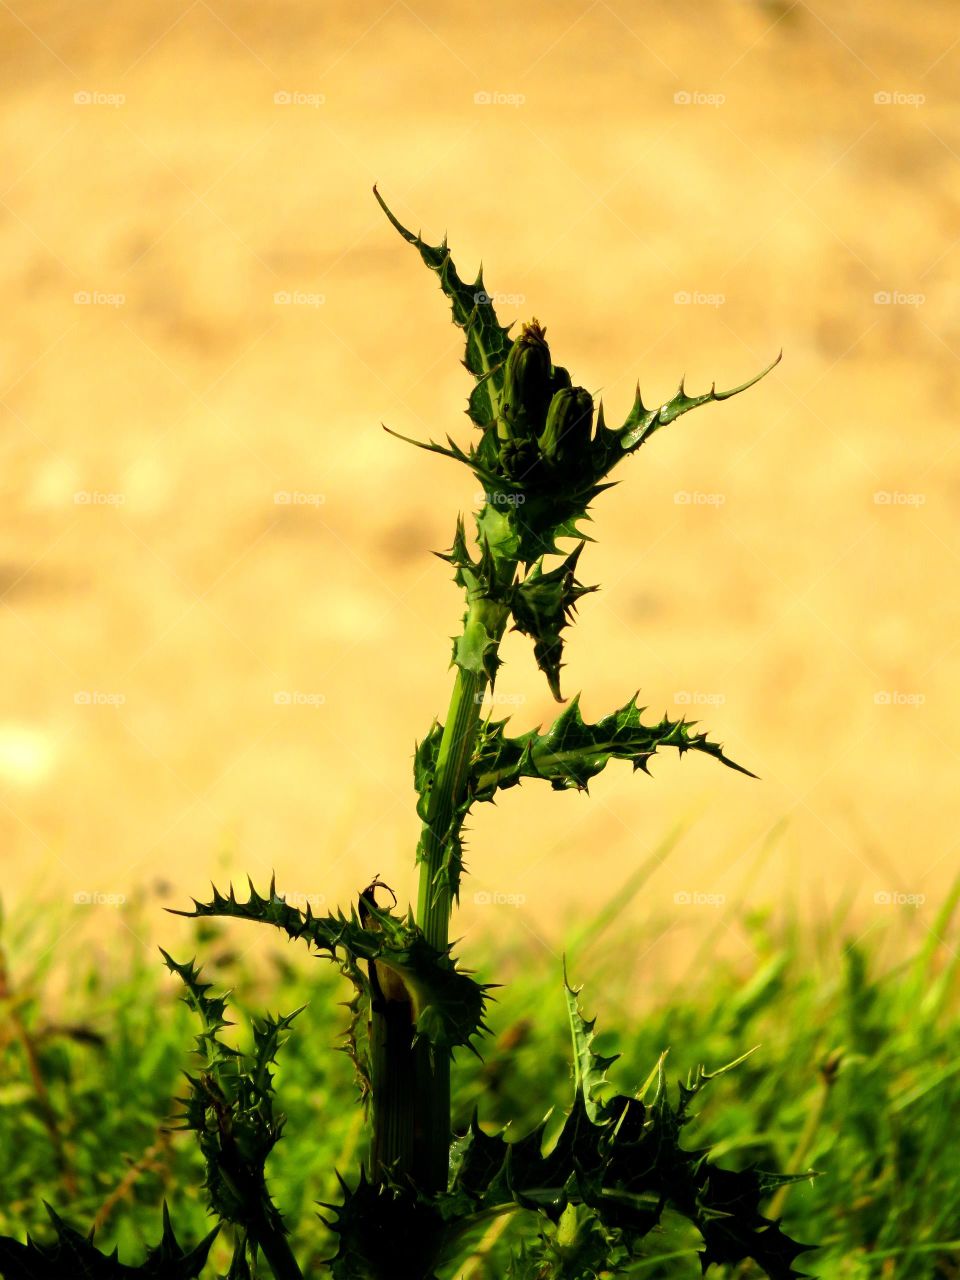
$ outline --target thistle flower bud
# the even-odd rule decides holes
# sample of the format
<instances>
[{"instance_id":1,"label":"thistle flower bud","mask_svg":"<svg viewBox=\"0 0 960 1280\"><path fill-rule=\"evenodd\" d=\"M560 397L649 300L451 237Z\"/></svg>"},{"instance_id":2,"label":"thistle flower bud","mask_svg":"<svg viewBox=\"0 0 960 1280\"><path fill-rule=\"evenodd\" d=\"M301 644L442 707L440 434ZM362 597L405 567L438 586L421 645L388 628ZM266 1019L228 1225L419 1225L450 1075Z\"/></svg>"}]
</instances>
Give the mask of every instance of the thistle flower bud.
<instances>
[{"instance_id":1,"label":"thistle flower bud","mask_svg":"<svg viewBox=\"0 0 960 1280\"><path fill-rule=\"evenodd\" d=\"M504 379L501 393L497 432L500 442L535 440L543 430L551 395L551 362L549 348L545 340L545 332L535 319L528 325L524 325L521 334L511 347L504 366Z\"/></svg>"},{"instance_id":2,"label":"thistle flower bud","mask_svg":"<svg viewBox=\"0 0 960 1280\"><path fill-rule=\"evenodd\" d=\"M552 371L551 380L551 396L563 388L570 388L572 385L572 379L567 369L561 366L554 366Z\"/></svg>"},{"instance_id":3,"label":"thistle flower bud","mask_svg":"<svg viewBox=\"0 0 960 1280\"><path fill-rule=\"evenodd\" d=\"M593 414L593 401L589 392L581 387L565 387L556 392L549 405L545 428L538 440L540 453L547 465L565 468L576 462L588 447L591 439Z\"/></svg>"}]
</instances>

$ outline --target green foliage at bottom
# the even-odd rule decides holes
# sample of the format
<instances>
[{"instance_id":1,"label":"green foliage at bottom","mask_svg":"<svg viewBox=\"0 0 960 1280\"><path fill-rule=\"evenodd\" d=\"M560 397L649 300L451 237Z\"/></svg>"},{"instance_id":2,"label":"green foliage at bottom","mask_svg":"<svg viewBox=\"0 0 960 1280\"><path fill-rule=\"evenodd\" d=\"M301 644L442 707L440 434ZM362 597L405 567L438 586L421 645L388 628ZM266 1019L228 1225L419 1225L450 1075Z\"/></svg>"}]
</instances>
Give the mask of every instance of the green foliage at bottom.
<instances>
[{"instance_id":1,"label":"green foliage at bottom","mask_svg":"<svg viewBox=\"0 0 960 1280\"><path fill-rule=\"evenodd\" d=\"M957 934L946 907L937 920L912 910L859 946L862 923L835 921L816 930L719 918L714 929L742 937L744 959L677 971L675 986L645 982L638 1004L632 957L643 955L663 927L653 920L645 933L581 946L572 967L591 978L592 1000L605 1025L636 1028L618 1037L583 1026L573 1087L596 1117L615 1113L617 1090L602 1078L648 1082L643 1105L654 1112L661 1078L697 1079L697 1061L723 1065L757 1043L761 1048L711 1085L684 1130L684 1146L748 1176L751 1167L821 1175L783 1188L757 1187L761 1215L780 1218L789 1236L822 1245L802 1259L803 1270L828 1279L948 1278L960 1247L960 1175L944 1118L960 1113ZM155 1276L246 1276L234 1259L243 1228L226 1226L210 1240L211 1219L196 1193L207 1172L192 1135L168 1132L189 1061L184 1049L197 1029L173 977L134 942L129 961L92 948L45 950L59 924L50 912L7 944L11 995L36 1051L62 1147L62 1164L5 1003L0 1020L0 1233L17 1238L0 1257L0 1275L123 1276L156 1249L160 1205L168 1200L177 1230ZM678 1280L700 1276L704 1236L668 1204L638 1257L590 1204L555 1201L551 1215L519 1212L506 1193L496 1214L489 1188L530 1193L504 1166L504 1149L545 1164L570 1122L570 999L556 978L519 952L481 955L481 970L496 968L509 979L489 1017L495 1032L481 1062L465 1055L457 1074L454 1196L470 1198L474 1217L435 1264L440 1280L580 1280L604 1274L595 1260L603 1249L609 1275ZM253 1051L264 1005L306 1009L314 1035L291 1035L273 1069L288 1121L270 1159L270 1189L305 1275L317 1275L341 1245L331 1223L371 1193L349 1173L364 1156L361 1109L342 1105L354 1084L348 1056L329 1053L346 1020L336 1004L351 992L332 967L292 963L282 948L255 962L235 958L242 926L196 922L190 946L204 946L209 980L231 988L232 1042ZM470 1144L494 1154L479 1182L463 1172ZM102 1270L79 1268L87 1232L94 1221ZM58 1246L43 1199L74 1229ZM761 1272L717 1263L710 1276L748 1277ZM652 1068L669 1045L674 1071ZM262 1256L248 1274L270 1275ZM663 1092L675 1112L674 1085ZM69 974L68 994L53 995Z\"/></svg>"}]
</instances>

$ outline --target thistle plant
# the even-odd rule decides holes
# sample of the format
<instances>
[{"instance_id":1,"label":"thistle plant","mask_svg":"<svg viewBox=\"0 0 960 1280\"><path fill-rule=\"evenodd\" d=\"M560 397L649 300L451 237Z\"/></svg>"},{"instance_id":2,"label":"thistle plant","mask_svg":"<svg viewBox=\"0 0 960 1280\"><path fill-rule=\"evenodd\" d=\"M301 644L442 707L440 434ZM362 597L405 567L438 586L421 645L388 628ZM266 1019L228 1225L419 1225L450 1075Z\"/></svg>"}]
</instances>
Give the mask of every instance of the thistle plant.
<instances>
[{"instance_id":1,"label":"thistle plant","mask_svg":"<svg viewBox=\"0 0 960 1280\"><path fill-rule=\"evenodd\" d=\"M737 395L758 381L780 360L738 387L690 396L682 382L672 399L648 409L638 390L623 425L608 427L601 404L553 359L545 328L534 318L514 337L500 324L480 273L472 284L461 280L445 241L433 247L402 225L373 189L389 221L435 274L465 340L465 367L474 380L466 408L474 433L469 444L410 441L467 468L484 489L471 540L460 515L450 548L441 553L465 599L462 629L452 645L453 686L448 709L415 747L413 772L419 821L417 904L404 912L378 878L365 886L348 912L320 915L293 907L271 888L238 897L232 886L178 914L245 920L269 925L336 964L351 987L344 1043L369 1120L369 1153L359 1171L340 1170L341 1200L320 1207L339 1244L327 1267L335 1280L431 1280L456 1260L460 1243L486 1221L502 1215L533 1214L541 1227L517 1247L508 1275L515 1280L582 1280L626 1274L667 1210L686 1217L700 1231L702 1268L753 1262L773 1280L791 1280L804 1249L761 1211L776 1189L811 1175L725 1169L680 1141L693 1105L710 1080L738 1063L709 1072L701 1066L671 1093L661 1057L648 1078L622 1094L607 1077L617 1058L598 1052L594 1020L586 1018L566 973L562 977L572 1043L573 1090L559 1133L545 1144L548 1119L520 1139L489 1132L476 1112L462 1134L451 1131L451 1069L458 1051L481 1052L493 990L464 967L450 943L450 925L464 873L463 826L474 807L529 779L580 791L614 759L646 773L657 751L696 752L753 777L686 719L646 720L636 695L595 723L584 720L577 697L561 697L564 643L581 599L598 588L579 581L579 562L589 538L580 528L618 463L687 411ZM9 1280L78 1276L189 1280L202 1274L213 1237L223 1228L234 1249L227 1280L271 1274L279 1280L305 1276L268 1186L267 1164L283 1132L272 1068L285 1039L304 1024L303 1009L260 1021L246 1050L225 1041L227 1001L213 994L194 962L179 963L163 952L201 1026L178 1122L198 1138L207 1171L204 1194L219 1227L191 1249L179 1245L164 1206L162 1241L138 1267L106 1255L51 1210L54 1243L0 1239L0 1273ZM530 638L536 663L561 709L552 725L514 734L482 706L497 679L502 639L509 628Z\"/></svg>"}]
</instances>

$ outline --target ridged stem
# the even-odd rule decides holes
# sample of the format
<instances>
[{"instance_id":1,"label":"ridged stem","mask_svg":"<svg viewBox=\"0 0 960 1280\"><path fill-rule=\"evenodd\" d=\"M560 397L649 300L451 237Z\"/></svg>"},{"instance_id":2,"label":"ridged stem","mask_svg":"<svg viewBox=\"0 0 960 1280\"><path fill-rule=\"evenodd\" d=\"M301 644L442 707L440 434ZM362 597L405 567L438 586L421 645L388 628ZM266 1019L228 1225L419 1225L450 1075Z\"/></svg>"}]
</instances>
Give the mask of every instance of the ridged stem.
<instances>
[{"instance_id":1,"label":"ridged stem","mask_svg":"<svg viewBox=\"0 0 960 1280\"><path fill-rule=\"evenodd\" d=\"M287 1238L281 1231L273 1229L265 1224L260 1224L255 1231L251 1231L276 1280L303 1280L303 1274L293 1253Z\"/></svg>"},{"instance_id":2,"label":"ridged stem","mask_svg":"<svg viewBox=\"0 0 960 1280\"><path fill-rule=\"evenodd\" d=\"M371 1025L374 1104L372 1170L375 1180L390 1169L394 1177L408 1177L426 1194L447 1190L451 1128L450 1061L448 1054L434 1052L423 1039L412 1047L413 1006L375 999ZM481 656L500 643L509 615L509 608L477 590L469 593L463 636L458 644L457 672L438 750L429 804L418 847L420 874L416 922L429 944L442 953L449 947L449 926L459 868L451 866L450 859L458 808L466 795L471 761L481 720L481 706L488 679ZM500 559L496 566L495 583L507 587L515 574L516 562Z\"/></svg>"},{"instance_id":3,"label":"ridged stem","mask_svg":"<svg viewBox=\"0 0 960 1280\"><path fill-rule=\"evenodd\" d=\"M507 607L479 593L468 595L468 608L459 653L474 657L459 663L437 756L432 793L418 851L421 867L418 901L417 922L429 943L439 951L447 950L454 889L460 868L451 869L449 844L458 808L466 793L472 757L481 720L481 704L489 680L480 657L491 640L498 647L510 613ZM436 1053L423 1041L414 1050L417 1168L419 1185L426 1192L446 1191L448 1182L451 1123L450 1060L446 1054ZM503 587L512 581L517 565L512 561L500 560L496 566L496 582Z\"/></svg>"},{"instance_id":4,"label":"ridged stem","mask_svg":"<svg viewBox=\"0 0 960 1280\"><path fill-rule=\"evenodd\" d=\"M438 755L431 809L421 838L421 861L417 922L431 946L444 951L448 945L452 898L451 887L443 869L448 829L465 784L480 719L480 708L487 677L458 668ZM428 1043L422 1042L414 1049L416 1132L418 1181L424 1191L439 1192L447 1189L451 1119L450 1058L445 1054L433 1054Z\"/></svg>"},{"instance_id":5,"label":"ridged stem","mask_svg":"<svg viewBox=\"0 0 960 1280\"><path fill-rule=\"evenodd\" d=\"M442 872L446 848L445 839L457 804L462 797L481 716L480 707L487 682L486 676L459 667L439 748L430 809L421 840L421 868L417 915L417 923L432 946L441 951L447 946L452 905L451 885Z\"/></svg>"}]
</instances>

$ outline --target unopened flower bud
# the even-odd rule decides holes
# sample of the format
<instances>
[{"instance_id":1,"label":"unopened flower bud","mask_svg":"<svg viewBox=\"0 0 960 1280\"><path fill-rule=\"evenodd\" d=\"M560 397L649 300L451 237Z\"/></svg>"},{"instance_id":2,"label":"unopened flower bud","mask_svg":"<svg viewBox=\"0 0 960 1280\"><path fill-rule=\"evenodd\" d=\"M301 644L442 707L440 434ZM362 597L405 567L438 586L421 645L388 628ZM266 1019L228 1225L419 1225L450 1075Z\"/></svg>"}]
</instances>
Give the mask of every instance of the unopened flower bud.
<instances>
[{"instance_id":1,"label":"unopened flower bud","mask_svg":"<svg viewBox=\"0 0 960 1280\"><path fill-rule=\"evenodd\" d=\"M554 366L552 371L551 380L551 393L554 394L559 390L572 387L572 381L569 373L567 369L561 366Z\"/></svg>"},{"instance_id":2,"label":"unopened flower bud","mask_svg":"<svg viewBox=\"0 0 960 1280\"><path fill-rule=\"evenodd\" d=\"M568 387L557 391L550 402L545 428L538 441L540 453L548 465L564 468L577 460L589 445L592 433L593 401L589 392L581 387Z\"/></svg>"},{"instance_id":3,"label":"unopened flower bud","mask_svg":"<svg viewBox=\"0 0 960 1280\"><path fill-rule=\"evenodd\" d=\"M520 336L513 344L506 359L497 431L500 442L535 440L543 430L551 394L551 362L549 348L545 340L544 331L535 319L528 325L524 325Z\"/></svg>"}]
</instances>

